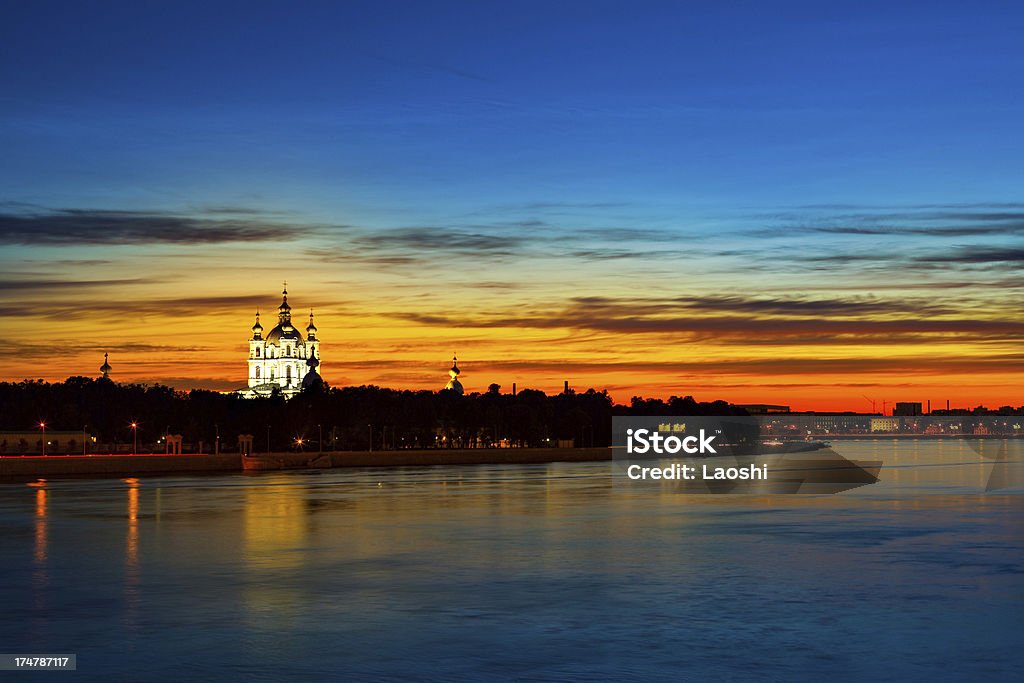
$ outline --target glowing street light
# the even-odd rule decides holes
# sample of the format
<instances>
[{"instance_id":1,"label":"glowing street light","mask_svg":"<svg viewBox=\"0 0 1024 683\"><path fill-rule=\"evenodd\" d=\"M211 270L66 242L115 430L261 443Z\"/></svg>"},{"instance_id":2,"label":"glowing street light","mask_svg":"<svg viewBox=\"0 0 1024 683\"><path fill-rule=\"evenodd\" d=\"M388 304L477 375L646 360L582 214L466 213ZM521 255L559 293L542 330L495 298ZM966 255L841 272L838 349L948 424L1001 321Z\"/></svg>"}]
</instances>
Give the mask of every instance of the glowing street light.
<instances>
[{"instance_id":1,"label":"glowing street light","mask_svg":"<svg viewBox=\"0 0 1024 683\"><path fill-rule=\"evenodd\" d=\"M42 455L44 456L46 455L45 446L46 448L46 443L45 430L46 426L45 421L40 421L39 426L42 431L42 438L41 442L42 446Z\"/></svg>"},{"instance_id":2,"label":"glowing street light","mask_svg":"<svg viewBox=\"0 0 1024 683\"><path fill-rule=\"evenodd\" d=\"M137 424L134 420L130 425L133 431L133 455L137 455Z\"/></svg>"}]
</instances>

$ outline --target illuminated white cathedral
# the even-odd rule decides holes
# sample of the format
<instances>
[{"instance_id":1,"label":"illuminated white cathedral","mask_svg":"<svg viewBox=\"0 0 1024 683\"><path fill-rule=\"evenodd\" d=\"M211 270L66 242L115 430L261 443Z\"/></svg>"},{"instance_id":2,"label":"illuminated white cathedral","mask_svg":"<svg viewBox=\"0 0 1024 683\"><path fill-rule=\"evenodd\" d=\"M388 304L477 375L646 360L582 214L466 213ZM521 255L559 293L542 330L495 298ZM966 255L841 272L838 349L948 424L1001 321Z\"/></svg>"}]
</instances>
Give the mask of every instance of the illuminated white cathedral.
<instances>
[{"instance_id":1,"label":"illuminated white cathedral","mask_svg":"<svg viewBox=\"0 0 1024 683\"><path fill-rule=\"evenodd\" d=\"M245 393L246 397L270 396L277 387L284 397L289 398L299 393L303 388L321 385L319 342L311 308L305 337L292 323L286 283L282 302L278 308L278 324L264 337L258 311L249 344L248 375L248 389Z\"/></svg>"}]
</instances>

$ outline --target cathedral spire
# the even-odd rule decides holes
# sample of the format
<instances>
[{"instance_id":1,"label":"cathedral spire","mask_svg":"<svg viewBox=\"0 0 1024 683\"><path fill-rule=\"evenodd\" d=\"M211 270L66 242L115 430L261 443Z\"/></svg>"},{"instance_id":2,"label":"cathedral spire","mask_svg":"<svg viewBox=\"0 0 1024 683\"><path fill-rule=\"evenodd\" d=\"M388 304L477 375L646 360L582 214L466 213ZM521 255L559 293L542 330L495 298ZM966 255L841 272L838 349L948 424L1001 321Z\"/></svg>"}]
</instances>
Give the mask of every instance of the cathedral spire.
<instances>
[{"instance_id":1,"label":"cathedral spire","mask_svg":"<svg viewBox=\"0 0 1024 683\"><path fill-rule=\"evenodd\" d=\"M457 355L453 355L453 364L449 372L450 379L445 387L446 390L450 390L460 395L464 394L464 389L458 378L461 372L457 365Z\"/></svg>"},{"instance_id":2,"label":"cathedral spire","mask_svg":"<svg viewBox=\"0 0 1024 683\"><path fill-rule=\"evenodd\" d=\"M263 327L260 323L260 313L257 308L256 314L256 318L255 323L252 328L253 334L253 339L261 339Z\"/></svg>"},{"instance_id":3,"label":"cathedral spire","mask_svg":"<svg viewBox=\"0 0 1024 683\"><path fill-rule=\"evenodd\" d=\"M109 364L108 359L108 353L104 353L104 362L100 369L102 374L102 378L109 379L109 373L112 368Z\"/></svg>"},{"instance_id":4,"label":"cathedral spire","mask_svg":"<svg viewBox=\"0 0 1024 683\"><path fill-rule=\"evenodd\" d=\"M314 341L316 339L316 335L317 329L314 323L314 317L313 310L311 307L309 317L309 322L306 329L307 332L307 336L310 341Z\"/></svg>"},{"instance_id":5,"label":"cathedral spire","mask_svg":"<svg viewBox=\"0 0 1024 683\"><path fill-rule=\"evenodd\" d=\"M279 324L290 324L291 320L291 309L287 299L287 283L285 280L282 295L282 302L279 307Z\"/></svg>"}]
</instances>

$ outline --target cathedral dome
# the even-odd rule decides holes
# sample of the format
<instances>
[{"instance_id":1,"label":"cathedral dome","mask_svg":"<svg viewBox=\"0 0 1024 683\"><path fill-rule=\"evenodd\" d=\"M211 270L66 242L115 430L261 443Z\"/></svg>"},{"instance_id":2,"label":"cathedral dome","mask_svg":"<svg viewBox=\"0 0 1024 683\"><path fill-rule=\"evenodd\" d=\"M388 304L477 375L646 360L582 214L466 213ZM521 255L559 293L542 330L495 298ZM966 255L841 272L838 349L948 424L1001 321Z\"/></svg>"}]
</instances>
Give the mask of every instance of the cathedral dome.
<instances>
[{"instance_id":1,"label":"cathedral dome","mask_svg":"<svg viewBox=\"0 0 1024 683\"><path fill-rule=\"evenodd\" d=\"M269 343L278 343L281 339L302 341L303 337L297 329L289 323L285 324L279 324L272 329L265 339Z\"/></svg>"},{"instance_id":2,"label":"cathedral dome","mask_svg":"<svg viewBox=\"0 0 1024 683\"><path fill-rule=\"evenodd\" d=\"M302 381L302 386L304 390L318 389L323 387L323 380L318 371L319 361L315 355L311 355L307 360L307 365L309 369Z\"/></svg>"}]
</instances>

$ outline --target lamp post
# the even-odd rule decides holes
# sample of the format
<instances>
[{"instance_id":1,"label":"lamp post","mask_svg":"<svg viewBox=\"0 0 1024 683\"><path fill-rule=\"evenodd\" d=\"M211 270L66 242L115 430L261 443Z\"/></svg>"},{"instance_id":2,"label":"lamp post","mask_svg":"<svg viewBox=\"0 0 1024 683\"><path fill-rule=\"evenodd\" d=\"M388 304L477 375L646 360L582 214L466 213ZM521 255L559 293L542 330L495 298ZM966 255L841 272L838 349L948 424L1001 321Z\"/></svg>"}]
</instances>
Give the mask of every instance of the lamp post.
<instances>
[{"instance_id":1,"label":"lamp post","mask_svg":"<svg viewBox=\"0 0 1024 683\"><path fill-rule=\"evenodd\" d=\"M87 455L87 425L83 425L83 456Z\"/></svg>"},{"instance_id":2,"label":"lamp post","mask_svg":"<svg viewBox=\"0 0 1024 683\"><path fill-rule=\"evenodd\" d=\"M318 453L322 453L322 426L318 423Z\"/></svg>"},{"instance_id":3,"label":"lamp post","mask_svg":"<svg viewBox=\"0 0 1024 683\"><path fill-rule=\"evenodd\" d=\"M131 424L131 427L133 431L133 450L132 454L135 455L137 454L137 424L134 420Z\"/></svg>"},{"instance_id":4,"label":"lamp post","mask_svg":"<svg viewBox=\"0 0 1024 683\"><path fill-rule=\"evenodd\" d=\"M369 436L369 452L373 451L372 445L373 447L372 440L372 424L368 424Z\"/></svg>"},{"instance_id":5,"label":"lamp post","mask_svg":"<svg viewBox=\"0 0 1024 683\"><path fill-rule=\"evenodd\" d=\"M268 423L267 428L267 453L269 456L270 450L271 452L270 445L270 429L271 427Z\"/></svg>"},{"instance_id":6,"label":"lamp post","mask_svg":"<svg viewBox=\"0 0 1024 683\"><path fill-rule=\"evenodd\" d=\"M45 449L46 443L45 430L46 426L45 421L40 421L39 426L42 431L41 448L42 446L42 456L46 455Z\"/></svg>"}]
</instances>

